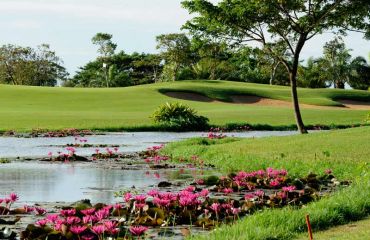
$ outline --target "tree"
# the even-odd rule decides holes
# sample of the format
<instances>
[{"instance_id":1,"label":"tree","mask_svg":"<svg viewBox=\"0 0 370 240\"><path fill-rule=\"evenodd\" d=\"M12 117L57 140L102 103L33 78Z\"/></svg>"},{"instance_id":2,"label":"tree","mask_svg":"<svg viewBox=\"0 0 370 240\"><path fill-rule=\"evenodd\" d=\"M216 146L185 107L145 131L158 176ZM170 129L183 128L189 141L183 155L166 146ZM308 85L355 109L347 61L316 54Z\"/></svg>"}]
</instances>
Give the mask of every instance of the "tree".
<instances>
[{"instance_id":1,"label":"tree","mask_svg":"<svg viewBox=\"0 0 370 240\"><path fill-rule=\"evenodd\" d=\"M109 70L110 66L106 63L109 57L110 57L114 54L116 47L117 49L117 44L113 43L112 40L113 35L106 33L97 33L92 39L92 43L99 46L98 52L102 55L99 57L103 60L103 64L102 65L105 77L106 82L106 86L108 87L110 86L109 81Z\"/></svg>"},{"instance_id":2,"label":"tree","mask_svg":"<svg viewBox=\"0 0 370 240\"><path fill-rule=\"evenodd\" d=\"M58 81L62 81L66 79L68 75L68 73L65 68L61 65L62 63L61 59L57 56L55 52L51 50L49 45L43 44L34 49L29 47L24 47L8 44L10 45L3 45L0 49L0 82L8 84L19 85L48 86L55 86Z\"/></svg>"},{"instance_id":3,"label":"tree","mask_svg":"<svg viewBox=\"0 0 370 240\"><path fill-rule=\"evenodd\" d=\"M171 34L163 34L156 37L157 45L157 49L160 49L165 60L166 64L164 71L169 73L171 77L170 77L172 81L177 80L177 77L180 67L187 65L190 61L190 50L191 44L189 38L184 34L173 33Z\"/></svg>"},{"instance_id":4,"label":"tree","mask_svg":"<svg viewBox=\"0 0 370 240\"><path fill-rule=\"evenodd\" d=\"M298 86L308 88L326 88L327 86L326 81L327 83L327 78L322 74L323 72L322 59L313 59L311 56L307 61L307 62L306 66L301 66L298 71Z\"/></svg>"},{"instance_id":5,"label":"tree","mask_svg":"<svg viewBox=\"0 0 370 240\"><path fill-rule=\"evenodd\" d=\"M113 35L106 33L97 33L91 40L93 44L99 46L98 53L102 54L101 55L101 57L106 58L114 54L115 51L118 45L112 42Z\"/></svg>"},{"instance_id":6,"label":"tree","mask_svg":"<svg viewBox=\"0 0 370 240\"><path fill-rule=\"evenodd\" d=\"M349 79L350 71L351 73L350 66L351 57L350 52L351 50L346 48L344 41L340 37L336 37L334 40L327 42L324 46L324 56L321 61L322 71L323 75L326 76L326 80L332 83L335 88L339 88L344 89L346 83Z\"/></svg>"},{"instance_id":7,"label":"tree","mask_svg":"<svg viewBox=\"0 0 370 240\"><path fill-rule=\"evenodd\" d=\"M98 58L88 63L79 69L75 76L64 83L65 86L74 87L102 87L106 86L106 77L108 78L109 86L112 87L122 87L142 84L153 83L157 80L162 68L160 64L161 60L160 56L156 54L135 53L131 54L127 54L122 51L112 55L106 59ZM106 73L102 66L105 62L109 67Z\"/></svg>"},{"instance_id":8,"label":"tree","mask_svg":"<svg viewBox=\"0 0 370 240\"><path fill-rule=\"evenodd\" d=\"M297 86L297 74L301 52L306 42L322 32L336 29L342 32L346 30L367 31L367 36L370 37L370 26L369 22L370 12L370 1L366 0L253 0L223 0L216 5L206 0L187 0L182 2L183 5L190 13L198 15L185 24L184 28L190 30L192 34L201 35L211 35L228 41L234 44L245 44L252 41L259 43L264 51L271 56L282 63L288 71L290 80L292 98L294 105L294 110L297 126L301 133L307 133L301 116L298 99ZM291 54L285 55L278 54L286 50Z\"/></svg>"},{"instance_id":9,"label":"tree","mask_svg":"<svg viewBox=\"0 0 370 240\"><path fill-rule=\"evenodd\" d=\"M368 90L370 86L370 65L368 65L365 58L361 57L356 57L356 58L352 60L351 65L350 77L349 78L348 83L352 88L357 89L364 90Z\"/></svg>"}]
</instances>

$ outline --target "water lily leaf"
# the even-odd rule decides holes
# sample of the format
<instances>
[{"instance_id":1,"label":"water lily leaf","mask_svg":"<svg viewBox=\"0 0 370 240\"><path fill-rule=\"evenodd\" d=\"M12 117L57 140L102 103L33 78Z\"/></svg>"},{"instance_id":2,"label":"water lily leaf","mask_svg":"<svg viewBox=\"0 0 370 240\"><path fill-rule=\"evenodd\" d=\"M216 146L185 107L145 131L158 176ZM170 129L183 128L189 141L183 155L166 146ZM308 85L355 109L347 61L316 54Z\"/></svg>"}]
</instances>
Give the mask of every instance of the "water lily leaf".
<instances>
[{"instance_id":1,"label":"water lily leaf","mask_svg":"<svg viewBox=\"0 0 370 240\"><path fill-rule=\"evenodd\" d=\"M148 215L155 219L165 219L165 214L164 210L159 208L153 207L154 208L149 208L147 212Z\"/></svg>"}]
</instances>

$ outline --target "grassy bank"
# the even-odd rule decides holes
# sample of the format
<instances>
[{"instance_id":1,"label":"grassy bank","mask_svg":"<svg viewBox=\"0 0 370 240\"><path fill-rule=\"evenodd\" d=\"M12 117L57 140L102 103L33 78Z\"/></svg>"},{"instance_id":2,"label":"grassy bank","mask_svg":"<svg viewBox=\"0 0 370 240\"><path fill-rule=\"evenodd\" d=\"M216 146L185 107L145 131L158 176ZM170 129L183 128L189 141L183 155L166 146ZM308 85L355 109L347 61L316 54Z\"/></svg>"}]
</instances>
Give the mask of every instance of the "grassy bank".
<instances>
[{"instance_id":1,"label":"grassy bank","mask_svg":"<svg viewBox=\"0 0 370 240\"><path fill-rule=\"evenodd\" d=\"M201 114L209 117L211 125L224 125L228 123L263 125L270 127L291 126L295 124L293 110L287 107L244 105L221 102L203 102L180 100L165 96L160 92L173 91L188 91L193 90L201 94L220 100L228 101L231 95L250 94L277 99L290 100L290 91L288 87L260 85L256 84L216 81L184 81L186 82L166 83L115 89L88 89L50 88L15 86L0 85L0 100L3 104L0 109L0 131L8 130L29 131L35 128L41 128L53 130L67 128L110 130L122 130L151 129L155 128L149 117L159 105L168 101L181 101L196 109ZM345 125L362 124L368 111L360 110L339 109L303 109L302 114L306 124L311 125ZM327 89L299 89L301 103L312 103L320 105L341 105L334 99L346 99L370 101L370 93L365 91L350 91Z\"/></svg>"},{"instance_id":2,"label":"grassy bank","mask_svg":"<svg viewBox=\"0 0 370 240\"><path fill-rule=\"evenodd\" d=\"M316 231L363 218L370 214L370 202L369 198L370 178L369 171L370 157L370 127L341 130L311 134L303 136L273 137L260 139L224 139L220 140L192 139L181 142L169 144L163 152L177 158L184 157L189 158L196 154L207 163L213 164L225 173L240 170L255 170L268 167L281 168L287 169L291 175L300 176L313 172L320 173L330 168L339 179L347 179L352 181L352 185L330 196L301 209L288 208L284 209L266 210L246 218L237 224L230 226L225 226L204 238L217 239L293 239L306 230L304 219L306 214L310 214L313 227Z\"/></svg>"}]
</instances>

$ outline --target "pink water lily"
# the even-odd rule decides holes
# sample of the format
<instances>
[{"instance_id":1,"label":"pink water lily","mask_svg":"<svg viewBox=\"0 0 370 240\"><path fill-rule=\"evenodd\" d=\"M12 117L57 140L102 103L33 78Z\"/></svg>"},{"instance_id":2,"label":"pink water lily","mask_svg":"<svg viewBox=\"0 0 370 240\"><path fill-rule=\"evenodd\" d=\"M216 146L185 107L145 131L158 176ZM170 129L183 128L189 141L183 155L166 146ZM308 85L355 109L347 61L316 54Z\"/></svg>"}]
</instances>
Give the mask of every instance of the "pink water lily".
<instances>
[{"instance_id":1,"label":"pink water lily","mask_svg":"<svg viewBox=\"0 0 370 240\"><path fill-rule=\"evenodd\" d=\"M76 214L76 210L74 209L69 209L65 210L62 210L61 209L60 214L66 217L69 216L74 216Z\"/></svg>"},{"instance_id":2,"label":"pink water lily","mask_svg":"<svg viewBox=\"0 0 370 240\"><path fill-rule=\"evenodd\" d=\"M93 215L95 212L96 211L95 208L91 208L89 209L81 210L81 213L85 215Z\"/></svg>"},{"instance_id":3,"label":"pink water lily","mask_svg":"<svg viewBox=\"0 0 370 240\"><path fill-rule=\"evenodd\" d=\"M103 225L96 225L92 227L91 230L98 235L102 235L105 231L106 227Z\"/></svg>"},{"instance_id":4,"label":"pink water lily","mask_svg":"<svg viewBox=\"0 0 370 240\"><path fill-rule=\"evenodd\" d=\"M287 192L292 192L297 189L296 188L295 186L289 186L287 187L282 187L282 191Z\"/></svg>"},{"instance_id":5,"label":"pink water lily","mask_svg":"<svg viewBox=\"0 0 370 240\"><path fill-rule=\"evenodd\" d=\"M75 234L78 235L79 235L84 232L87 228L86 226L78 226L74 225L70 227L70 231Z\"/></svg>"},{"instance_id":6,"label":"pink water lily","mask_svg":"<svg viewBox=\"0 0 370 240\"><path fill-rule=\"evenodd\" d=\"M132 235L136 236L140 236L144 234L148 229L147 227L141 226L132 226L129 228L129 232L130 231Z\"/></svg>"}]
</instances>

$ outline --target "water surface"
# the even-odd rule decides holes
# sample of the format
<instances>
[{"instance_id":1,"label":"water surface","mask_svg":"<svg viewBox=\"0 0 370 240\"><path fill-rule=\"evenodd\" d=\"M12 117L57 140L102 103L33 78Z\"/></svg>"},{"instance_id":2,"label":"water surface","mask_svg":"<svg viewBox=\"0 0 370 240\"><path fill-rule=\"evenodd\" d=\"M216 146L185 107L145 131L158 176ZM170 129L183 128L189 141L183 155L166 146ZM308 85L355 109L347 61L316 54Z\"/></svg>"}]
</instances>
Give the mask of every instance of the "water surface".
<instances>
[{"instance_id":1,"label":"water surface","mask_svg":"<svg viewBox=\"0 0 370 240\"><path fill-rule=\"evenodd\" d=\"M135 133L109 133L105 135L97 135L87 136L88 144L98 145L96 144L120 145L120 152L133 152L145 150L147 147L164 143L176 141L196 137L206 136L207 133L197 132L173 133L175 132L137 132ZM76 143L75 138L74 137L52 138L26 138L4 137L0 137L0 158L12 158L19 157L23 158L28 157L32 158L37 157L45 157L50 152L56 153L65 151L65 147L63 145ZM224 133L227 135L244 138L293 135L298 133L295 131L251 131L247 132ZM90 155L95 152L95 147L93 148L83 148L77 149L77 154L82 155Z\"/></svg>"}]
</instances>

